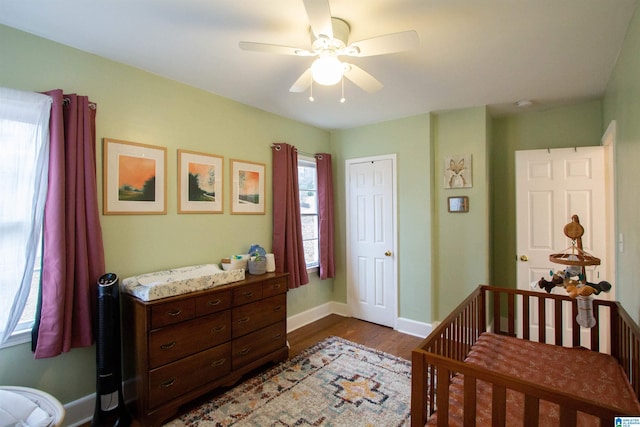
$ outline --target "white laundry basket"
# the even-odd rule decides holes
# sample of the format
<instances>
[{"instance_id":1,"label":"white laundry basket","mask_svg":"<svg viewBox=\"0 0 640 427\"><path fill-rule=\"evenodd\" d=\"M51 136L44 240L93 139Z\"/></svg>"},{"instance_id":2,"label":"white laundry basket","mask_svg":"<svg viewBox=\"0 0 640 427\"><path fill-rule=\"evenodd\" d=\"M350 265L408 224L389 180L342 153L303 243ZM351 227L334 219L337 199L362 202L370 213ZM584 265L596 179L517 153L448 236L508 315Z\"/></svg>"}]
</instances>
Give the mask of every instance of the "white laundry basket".
<instances>
[{"instance_id":1,"label":"white laundry basket","mask_svg":"<svg viewBox=\"0 0 640 427\"><path fill-rule=\"evenodd\" d=\"M65 410L61 403L53 396L45 392L36 389L16 386L0 386L0 390L11 392L26 398L32 401L41 409L51 416L51 421L47 427L58 427L62 425L65 415Z\"/></svg>"}]
</instances>

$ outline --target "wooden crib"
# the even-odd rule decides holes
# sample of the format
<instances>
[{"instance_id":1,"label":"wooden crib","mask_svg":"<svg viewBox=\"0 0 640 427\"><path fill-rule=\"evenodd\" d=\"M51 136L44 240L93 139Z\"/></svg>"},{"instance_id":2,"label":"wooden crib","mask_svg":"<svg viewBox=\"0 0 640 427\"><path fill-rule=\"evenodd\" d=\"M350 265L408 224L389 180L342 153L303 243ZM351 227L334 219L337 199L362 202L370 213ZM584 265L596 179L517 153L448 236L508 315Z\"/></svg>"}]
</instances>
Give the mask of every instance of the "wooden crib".
<instances>
[{"instance_id":1,"label":"wooden crib","mask_svg":"<svg viewBox=\"0 0 640 427\"><path fill-rule=\"evenodd\" d=\"M557 425L562 426L590 425L613 426L615 416L640 416L640 329L617 302L594 300L594 315L598 323L591 329L589 343L581 342L580 329L575 320L578 311L576 302L567 296L531 291L500 288L481 285L440 323L412 354L411 426L415 427L428 425L451 426ZM529 323L530 314L548 324L533 335ZM609 337L610 356L603 354L601 336ZM599 326L608 324L609 331L600 331ZM572 323L566 333L566 318Z\"/></svg>"}]
</instances>

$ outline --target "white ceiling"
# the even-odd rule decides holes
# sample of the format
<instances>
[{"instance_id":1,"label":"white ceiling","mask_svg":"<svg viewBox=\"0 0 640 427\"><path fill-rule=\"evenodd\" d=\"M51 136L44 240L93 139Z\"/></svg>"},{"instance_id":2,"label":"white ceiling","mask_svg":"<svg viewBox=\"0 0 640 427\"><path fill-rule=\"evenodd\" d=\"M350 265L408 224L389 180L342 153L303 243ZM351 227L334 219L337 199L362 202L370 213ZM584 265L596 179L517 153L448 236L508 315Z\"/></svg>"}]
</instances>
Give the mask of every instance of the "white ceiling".
<instances>
[{"instance_id":1,"label":"white ceiling","mask_svg":"<svg viewBox=\"0 0 640 427\"><path fill-rule=\"evenodd\" d=\"M350 42L385 34L414 29L420 37L420 48L411 51L349 60L374 75L385 87L372 95L349 83L345 82L346 103L340 104L340 85L329 87L314 85L314 103L308 101L308 93L290 93L288 89L313 60L308 58L242 51L237 45L240 40L309 48L309 25L302 0L64 0L36 1L0 0L0 23L123 63L286 117L326 129L347 128L429 112L485 105L495 114L512 113L516 100L531 99L537 109L596 98L602 95L616 60L638 0L329 0L332 16L344 19L351 27Z\"/></svg>"}]
</instances>

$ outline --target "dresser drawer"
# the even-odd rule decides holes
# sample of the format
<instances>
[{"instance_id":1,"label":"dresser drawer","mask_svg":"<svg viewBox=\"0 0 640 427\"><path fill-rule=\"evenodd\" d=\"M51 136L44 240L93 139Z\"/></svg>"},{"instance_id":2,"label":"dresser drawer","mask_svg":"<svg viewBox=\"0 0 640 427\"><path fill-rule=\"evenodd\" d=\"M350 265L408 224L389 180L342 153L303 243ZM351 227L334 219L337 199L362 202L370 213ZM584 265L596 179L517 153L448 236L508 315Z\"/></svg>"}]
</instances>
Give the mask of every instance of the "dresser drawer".
<instances>
[{"instance_id":1,"label":"dresser drawer","mask_svg":"<svg viewBox=\"0 0 640 427\"><path fill-rule=\"evenodd\" d=\"M237 306L250 303L262 299L262 283L256 283L244 286L233 289L233 298L232 302L234 307Z\"/></svg>"},{"instance_id":2,"label":"dresser drawer","mask_svg":"<svg viewBox=\"0 0 640 427\"><path fill-rule=\"evenodd\" d=\"M269 298L235 308L232 311L232 337L234 338L242 336L284 319L286 319L286 294L281 294Z\"/></svg>"},{"instance_id":3,"label":"dresser drawer","mask_svg":"<svg viewBox=\"0 0 640 427\"><path fill-rule=\"evenodd\" d=\"M251 362L273 351L286 346L286 321L282 321L232 341L232 369L238 369Z\"/></svg>"},{"instance_id":4,"label":"dresser drawer","mask_svg":"<svg viewBox=\"0 0 640 427\"><path fill-rule=\"evenodd\" d=\"M200 316L224 310L231 307L231 293L230 289L225 291L218 292L211 294L209 294L196 298L195 307L196 316Z\"/></svg>"},{"instance_id":5,"label":"dresser drawer","mask_svg":"<svg viewBox=\"0 0 640 427\"><path fill-rule=\"evenodd\" d=\"M268 280L263 283L262 291L263 293L263 298L266 298L275 295L287 292L288 287L287 276L279 278Z\"/></svg>"},{"instance_id":6,"label":"dresser drawer","mask_svg":"<svg viewBox=\"0 0 640 427\"><path fill-rule=\"evenodd\" d=\"M153 408L210 381L222 377L230 372L231 364L230 343L226 343L154 370L149 372L149 407Z\"/></svg>"},{"instance_id":7,"label":"dresser drawer","mask_svg":"<svg viewBox=\"0 0 640 427\"><path fill-rule=\"evenodd\" d=\"M195 313L195 302L193 298L188 298L177 301L158 304L151 307L151 328L154 329L164 326L188 320L194 317Z\"/></svg>"},{"instance_id":8,"label":"dresser drawer","mask_svg":"<svg viewBox=\"0 0 640 427\"><path fill-rule=\"evenodd\" d=\"M229 340L231 336L230 325L231 314L229 310L221 312L178 324L169 326L152 331L149 335L149 367L155 368L183 357L214 346Z\"/></svg>"}]
</instances>

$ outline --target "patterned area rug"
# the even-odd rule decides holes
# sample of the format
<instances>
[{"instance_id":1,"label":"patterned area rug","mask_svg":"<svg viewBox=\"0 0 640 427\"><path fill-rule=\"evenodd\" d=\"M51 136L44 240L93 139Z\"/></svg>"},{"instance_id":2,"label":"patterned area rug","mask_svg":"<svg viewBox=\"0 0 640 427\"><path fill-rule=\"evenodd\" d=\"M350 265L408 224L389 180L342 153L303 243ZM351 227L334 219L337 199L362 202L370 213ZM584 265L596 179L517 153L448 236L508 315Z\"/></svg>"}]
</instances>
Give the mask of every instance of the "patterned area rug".
<instances>
[{"instance_id":1,"label":"patterned area rug","mask_svg":"<svg viewBox=\"0 0 640 427\"><path fill-rule=\"evenodd\" d=\"M411 366L409 361L336 337L330 337L289 360L276 366L265 373L248 380L222 395L168 423L164 427L201 426L350 426L404 426L410 424L410 388Z\"/></svg>"}]
</instances>

